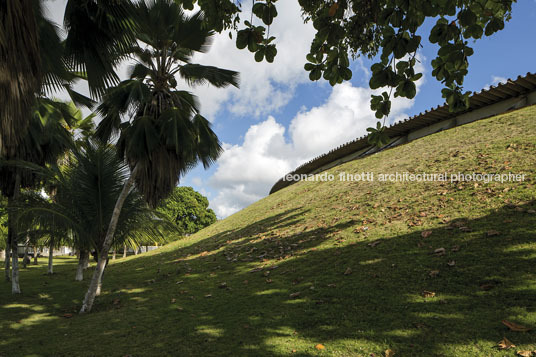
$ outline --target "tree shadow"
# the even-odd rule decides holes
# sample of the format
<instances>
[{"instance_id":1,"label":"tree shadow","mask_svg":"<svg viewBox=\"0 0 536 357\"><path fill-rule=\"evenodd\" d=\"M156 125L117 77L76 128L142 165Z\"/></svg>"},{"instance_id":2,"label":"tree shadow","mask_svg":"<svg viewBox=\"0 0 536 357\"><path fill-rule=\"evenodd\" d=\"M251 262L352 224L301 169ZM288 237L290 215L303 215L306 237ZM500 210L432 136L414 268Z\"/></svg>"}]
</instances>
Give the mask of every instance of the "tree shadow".
<instances>
[{"instance_id":1,"label":"tree shadow","mask_svg":"<svg viewBox=\"0 0 536 357\"><path fill-rule=\"evenodd\" d=\"M109 355L150 355L156 353L172 355L239 356L308 356L323 353L329 355L380 355L388 347L401 356L451 356L456 354L481 356L500 352L489 348L505 337L519 345L528 345L535 349L536 332L510 332L500 321L509 320L536 328L536 291L534 271L536 264L536 215L525 212L536 207L536 201L523 206L502 208L475 219L459 218L427 232L415 231L378 240L362 239L337 244L337 232L359 224L351 219L328 226L302 227L304 209L288 210L237 230L227 230L178 250L143 256L110 266L104 292L97 300L94 313L63 320L37 318L36 313L57 315L80 301L72 300L72 292L63 301L58 290L41 304L11 305L3 288L0 310L29 323L15 329L13 324L3 324L7 336L0 344L0 351L41 354L40 347L24 345L25 339L35 331L54 331L60 342L57 355L68 354L76 340L92 329L101 346L114 346L118 352ZM87 355L94 355L99 349L88 344ZM292 233L281 236L278 231L293 226ZM321 352L313 347L320 343L326 347ZM73 284L75 290L83 291L83 284ZM36 288L27 299L35 302ZM58 282L58 289L66 283Z\"/></svg>"}]
</instances>

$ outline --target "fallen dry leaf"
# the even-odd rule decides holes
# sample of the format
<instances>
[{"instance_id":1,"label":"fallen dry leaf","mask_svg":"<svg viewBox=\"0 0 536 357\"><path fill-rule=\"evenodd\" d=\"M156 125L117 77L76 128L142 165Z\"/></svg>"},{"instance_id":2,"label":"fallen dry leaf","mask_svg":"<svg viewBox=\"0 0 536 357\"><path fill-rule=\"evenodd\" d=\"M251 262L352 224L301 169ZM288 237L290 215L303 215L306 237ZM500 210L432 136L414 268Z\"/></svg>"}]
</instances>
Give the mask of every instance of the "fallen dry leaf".
<instances>
[{"instance_id":1,"label":"fallen dry leaf","mask_svg":"<svg viewBox=\"0 0 536 357\"><path fill-rule=\"evenodd\" d=\"M521 325L505 320L500 321L510 329L510 330L518 332L526 332L531 330L531 329Z\"/></svg>"},{"instance_id":2,"label":"fallen dry leaf","mask_svg":"<svg viewBox=\"0 0 536 357\"><path fill-rule=\"evenodd\" d=\"M460 250L460 246L456 245L452 247L451 251L454 252L458 252Z\"/></svg>"},{"instance_id":3,"label":"fallen dry leaf","mask_svg":"<svg viewBox=\"0 0 536 357\"><path fill-rule=\"evenodd\" d=\"M395 353L393 350L389 349L388 349L384 352L385 356L386 357L392 357L396 354Z\"/></svg>"},{"instance_id":4,"label":"fallen dry leaf","mask_svg":"<svg viewBox=\"0 0 536 357\"><path fill-rule=\"evenodd\" d=\"M67 313L62 316L65 318L69 318L73 317L73 314L69 313Z\"/></svg>"},{"instance_id":5,"label":"fallen dry leaf","mask_svg":"<svg viewBox=\"0 0 536 357\"><path fill-rule=\"evenodd\" d=\"M369 242L368 246L373 247L374 247L382 242L378 240L375 241L370 243Z\"/></svg>"},{"instance_id":6,"label":"fallen dry leaf","mask_svg":"<svg viewBox=\"0 0 536 357\"><path fill-rule=\"evenodd\" d=\"M352 273L352 269L349 267L345 270L344 275L350 275Z\"/></svg>"},{"instance_id":7,"label":"fallen dry leaf","mask_svg":"<svg viewBox=\"0 0 536 357\"><path fill-rule=\"evenodd\" d=\"M176 301L175 297L174 299L173 297L171 300L171 303L175 303Z\"/></svg>"},{"instance_id":8,"label":"fallen dry leaf","mask_svg":"<svg viewBox=\"0 0 536 357\"><path fill-rule=\"evenodd\" d=\"M488 284L484 284L480 285L480 288L485 291L491 290L491 289L495 287L495 285L490 283L486 283Z\"/></svg>"},{"instance_id":9,"label":"fallen dry leaf","mask_svg":"<svg viewBox=\"0 0 536 357\"><path fill-rule=\"evenodd\" d=\"M439 256L444 255L446 251L445 248L438 248L434 250L434 254L438 255Z\"/></svg>"},{"instance_id":10,"label":"fallen dry leaf","mask_svg":"<svg viewBox=\"0 0 536 357\"><path fill-rule=\"evenodd\" d=\"M315 349L320 350L324 350L325 348L326 347L322 344L317 344L316 346L315 344Z\"/></svg>"},{"instance_id":11,"label":"fallen dry leaf","mask_svg":"<svg viewBox=\"0 0 536 357\"><path fill-rule=\"evenodd\" d=\"M487 231L486 235L489 237L493 236L497 236L500 235L500 232L495 230L490 230L488 231Z\"/></svg>"},{"instance_id":12,"label":"fallen dry leaf","mask_svg":"<svg viewBox=\"0 0 536 357\"><path fill-rule=\"evenodd\" d=\"M292 293L288 296L291 298L296 298L300 296L301 294L301 292L294 292L296 293Z\"/></svg>"},{"instance_id":13,"label":"fallen dry leaf","mask_svg":"<svg viewBox=\"0 0 536 357\"><path fill-rule=\"evenodd\" d=\"M431 291L427 291L425 289L422 294L425 298L435 297L436 293Z\"/></svg>"},{"instance_id":14,"label":"fallen dry leaf","mask_svg":"<svg viewBox=\"0 0 536 357\"><path fill-rule=\"evenodd\" d=\"M427 328L427 325L423 323L417 322L412 324L416 327L415 328L419 329L423 329Z\"/></svg>"},{"instance_id":15,"label":"fallen dry leaf","mask_svg":"<svg viewBox=\"0 0 536 357\"><path fill-rule=\"evenodd\" d=\"M520 350L522 351L517 351L517 355L520 356L525 357L529 357L533 356L533 355L532 351L528 350Z\"/></svg>"},{"instance_id":16,"label":"fallen dry leaf","mask_svg":"<svg viewBox=\"0 0 536 357\"><path fill-rule=\"evenodd\" d=\"M498 347L501 349L507 349L515 347L515 345L505 337L504 336L503 340L502 340L498 343Z\"/></svg>"},{"instance_id":17,"label":"fallen dry leaf","mask_svg":"<svg viewBox=\"0 0 536 357\"><path fill-rule=\"evenodd\" d=\"M456 264L454 260L447 262L447 265L450 267L454 267Z\"/></svg>"},{"instance_id":18,"label":"fallen dry leaf","mask_svg":"<svg viewBox=\"0 0 536 357\"><path fill-rule=\"evenodd\" d=\"M421 233L421 237L423 238L427 238L432 234L432 230L427 230L422 232Z\"/></svg>"},{"instance_id":19,"label":"fallen dry leaf","mask_svg":"<svg viewBox=\"0 0 536 357\"><path fill-rule=\"evenodd\" d=\"M203 297L207 298L211 298L212 296L212 294L207 294Z\"/></svg>"},{"instance_id":20,"label":"fallen dry leaf","mask_svg":"<svg viewBox=\"0 0 536 357\"><path fill-rule=\"evenodd\" d=\"M435 276L439 275L440 271L438 270L433 270L429 272L429 276L432 277L437 277Z\"/></svg>"}]
</instances>

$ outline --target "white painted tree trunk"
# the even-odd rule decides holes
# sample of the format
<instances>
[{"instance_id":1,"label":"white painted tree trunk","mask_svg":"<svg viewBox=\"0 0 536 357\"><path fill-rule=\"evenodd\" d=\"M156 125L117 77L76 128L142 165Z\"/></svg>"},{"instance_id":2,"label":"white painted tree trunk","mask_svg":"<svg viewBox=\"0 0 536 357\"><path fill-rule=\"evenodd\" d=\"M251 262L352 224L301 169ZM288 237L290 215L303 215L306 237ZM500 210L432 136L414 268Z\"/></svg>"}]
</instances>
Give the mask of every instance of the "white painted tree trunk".
<instances>
[{"instance_id":1,"label":"white painted tree trunk","mask_svg":"<svg viewBox=\"0 0 536 357\"><path fill-rule=\"evenodd\" d=\"M5 277L6 281L10 282L10 277L11 273L10 268L10 242L6 240L5 259L4 263Z\"/></svg>"},{"instance_id":2,"label":"white painted tree trunk","mask_svg":"<svg viewBox=\"0 0 536 357\"><path fill-rule=\"evenodd\" d=\"M89 252L87 251L81 250L79 256L79 260L76 273L75 280L78 281L82 281L83 279L83 272L87 267L88 262L89 258Z\"/></svg>"},{"instance_id":3,"label":"white painted tree trunk","mask_svg":"<svg viewBox=\"0 0 536 357\"><path fill-rule=\"evenodd\" d=\"M18 250L17 252L18 245L16 228L13 221L14 221L13 213L9 211L8 216L8 235L10 235L11 248L12 254L12 274L11 278L12 286L12 294L20 294L21 292L19 281ZM13 207L13 204L16 199L18 199L20 188L20 175L16 174L15 185L13 197L8 198L8 210Z\"/></svg>"},{"instance_id":4,"label":"white painted tree trunk","mask_svg":"<svg viewBox=\"0 0 536 357\"><path fill-rule=\"evenodd\" d=\"M126 258L127 256L127 248L125 244L123 247L123 258Z\"/></svg>"},{"instance_id":5,"label":"white painted tree trunk","mask_svg":"<svg viewBox=\"0 0 536 357\"><path fill-rule=\"evenodd\" d=\"M86 256L84 260L83 267L84 271L85 270L89 268L89 251L86 251Z\"/></svg>"},{"instance_id":6,"label":"white painted tree trunk","mask_svg":"<svg viewBox=\"0 0 536 357\"><path fill-rule=\"evenodd\" d=\"M99 255L97 264L88 289L85 295L80 313L90 312L96 295L100 290L101 281L108 255L109 250L113 240L118 221L124 202L128 195L134 183L134 179L140 166L136 165L129 178L125 183L115 205L103 245L102 249Z\"/></svg>"},{"instance_id":7,"label":"white painted tree trunk","mask_svg":"<svg viewBox=\"0 0 536 357\"><path fill-rule=\"evenodd\" d=\"M53 250L54 246L52 241L49 246L48 264L48 269L47 274L52 275L53 273Z\"/></svg>"},{"instance_id":8,"label":"white painted tree trunk","mask_svg":"<svg viewBox=\"0 0 536 357\"><path fill-rule=\"evenodd\" d=\"M36 246L34 246L34 265L38 265L38 247Z\"/></svg>"},{"instance_id":9,"label":"white painted tree trunk","mask_svg":"<svg viewBox=\"0 0 536 357\"><path fill-rule=\"evenodd\" d=\"M114 247L113 252L112 260L116 260L116 250Z\"/></svg>"},{"instance_id":10,"label":"white painted tree trunk","mask_svg":"<svg viewBox=\"0 0 536 357\"><path fill-rule=\"evenodd\" d=\"M24 269L28 266L27 265L30 261L29 257L28 256L29 242L29 238L27 237L25 245L23 260L22 265Z\"/></svg>"},{"instance_id":11,"label":"white painted tree trunk","mask_svg":"<svg viewBox=\"0 0 536 357\"><path fill-rule=\"evenodd\" d=\"M12 293L15 294L20 294L21 292L20 286L19 283L19 274L18 259L17 246L15 243L12 247ZM16 242L16 239L13 240Z\"/></svg>"}]
</instances>

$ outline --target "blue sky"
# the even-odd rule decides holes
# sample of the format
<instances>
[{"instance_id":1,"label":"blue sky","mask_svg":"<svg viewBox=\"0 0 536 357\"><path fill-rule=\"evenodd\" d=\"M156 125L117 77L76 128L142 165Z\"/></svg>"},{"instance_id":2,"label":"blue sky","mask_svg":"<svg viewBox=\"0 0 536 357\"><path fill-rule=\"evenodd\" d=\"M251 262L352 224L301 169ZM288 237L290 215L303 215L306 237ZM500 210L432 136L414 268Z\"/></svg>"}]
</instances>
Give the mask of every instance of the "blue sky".
<instances>
[{"instance_id":1,"label":"blue sky","mask_svg":"<svg viewBox=\"0 0 536 357\"><path fill-rule=\"evenodd\" d=\"M371 61L361 58L352 63L353 77L349 82L333 87L322 81L311 83L302 67L314 33L310 24L303 24L296 0L278 2L279 15L271 31L277 38L278 54L274 63L256 63L249 51L238 51L226 33L216 36L212 50L196 58L197 62L234 70L241 72L241 89L215 89L202 86L191 90L199 96L204 114L212 121L214 129L224 144L225 151L218 163L208 170L198 167L181 179L181 185L192 186L208 197L212 207L221 219L265 196L277 179L300 164L337 146L364 134L366 128L374 124L375 120L369 108L370 91L368 87ZM536 2L532 0L520 0L514 7L512 19L501 32L470 44L476 51L470 59L470 68L465 84L465 90L477 91L506 79L536 71L536 46L534 46L536 9ZM414 115L443 103L440 92L443 87L431 75L431 62L437 51L437 47L425 41L419 54L424 75L418 86L418 95L412 100L395 100L390 120L394 121ZM45 1L54 20L61 22L65 0ZM422 29L422 36L426 39L433 22L429 20Z\"/></svg>"}]
</instances>

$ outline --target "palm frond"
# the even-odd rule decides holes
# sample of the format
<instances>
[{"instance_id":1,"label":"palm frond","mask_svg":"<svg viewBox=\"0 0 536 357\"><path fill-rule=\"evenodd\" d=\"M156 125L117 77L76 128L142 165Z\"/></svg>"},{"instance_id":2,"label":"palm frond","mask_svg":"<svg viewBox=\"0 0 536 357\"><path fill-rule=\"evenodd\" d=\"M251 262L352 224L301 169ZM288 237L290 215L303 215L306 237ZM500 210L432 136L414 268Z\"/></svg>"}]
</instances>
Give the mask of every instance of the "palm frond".
<instances>
[{"instance_id":1,"label":"palm frond","mask_svg":"<svg viewBox=\"0 0 536 357\"><path fill-rule=\"evenodd\" d=\"M42 75L40 65L41 61L37 23L34 14L36 1L30 0L20 0L16 1L0 1L0 103L0 156L11 156L15 154L29 124L30 111L34 101L35 95L40 89Z\"/></svg>"},{"instance_id":2,"label":"palm frond","mask_svg":"<svg viewBox=\"0 0 536 357\"><path fill-rule=\"evenodd\" d=\"M212 66L206 66L198 64L186 64L179 67L178 72L183 79L191 86L200 85L209 83L215 87L220 88L232 85L238 88L239 84L238 78L239 76L238 72L222 69Z\"/></svg>"},{"instance_id":3,"label":"palm frond","mask_svg":"<svg viewBox=\"0 0 536 357\"><path fill-rule=\"evenodd\" d=\"M136 112L138 108L150 100L151 95L150 90L146 84L141 80L127 80L115 87L108 89L105 94L102 102L97 109L98 113L103 117L96 130L96 136L104 142L106 142L114 135L118 133L122 120L122 115L127 114L128 111Z\"/></svg>"},{"instance_id":4,"label":"palm frond","mask_svg":"<svg viewBox=\"0 0 536 357\"><path fill-rule=\"evenodd\" d=\"M119 82L119 78L114 69L126 55L128 49L134 42L134 36L135 22L133 18L133 7L131 1L121 0L103 0L99 1L83 0L68 0L64 17L64 25L68 32L65 42L66 50L69 59L69 63L74 70L87 72L88 78L88 85L93 96L99 96L103 94L106 88Z\"/></svg>"}]
</instances>

